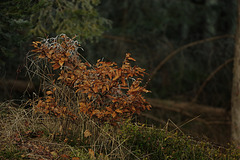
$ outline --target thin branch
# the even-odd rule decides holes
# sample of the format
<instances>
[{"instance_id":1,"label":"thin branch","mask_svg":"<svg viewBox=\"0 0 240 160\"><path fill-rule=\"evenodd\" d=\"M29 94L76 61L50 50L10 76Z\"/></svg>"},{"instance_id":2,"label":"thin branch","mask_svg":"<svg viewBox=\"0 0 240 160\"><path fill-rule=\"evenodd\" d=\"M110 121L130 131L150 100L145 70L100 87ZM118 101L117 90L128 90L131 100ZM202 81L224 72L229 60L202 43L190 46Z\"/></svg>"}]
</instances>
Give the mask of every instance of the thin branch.
<instances>
[{"instance_id":1,"label":"thin branch","mask_svg":"<svg viewBox=\"0 0 240 160\"><path fill-rule=\"evenodd\" d=\"M154 116L150 114L145 113L141 113L141 116L143 116L147 118L151 119L164 125L167 123L163 120L161 119L158 119L160 118Z\"/></svg>"},{"instance_id":2,"label":"thin branch","mask_svg":"<svg viewBox=\"0 0 240 160\"><path fill-rule=\"evenodd\" d=\"M197 99L200 94L203 90L203 89L206 85L214 76L214 75L218 72L224 67L228 64L233 61L233 58L227 60L226 61L215 69L206 79L202 84L197 92L197 93L193 99L192 101L193 103L196 102Z\"/></svg>"},{"instance_id":3,"label":"thin branch","mask_svg":"<svg viewBox=\"0 0 240 160\"><path fill-rule=\"evenodd\" d=\"M200 44L216 40L226 38L234 38L234 36L232 35L221 35L223 36L218 36L205 39L193 42L192 42L181 47L173 51L166 57L162 60L152 72L149 77L148 81L146 82L145 87L147 87L147 86L154 76L157 74L158 70L160 70L162 66L174 56L178 53L182 51L187 48Z\"/></svg>"}]
</instances>

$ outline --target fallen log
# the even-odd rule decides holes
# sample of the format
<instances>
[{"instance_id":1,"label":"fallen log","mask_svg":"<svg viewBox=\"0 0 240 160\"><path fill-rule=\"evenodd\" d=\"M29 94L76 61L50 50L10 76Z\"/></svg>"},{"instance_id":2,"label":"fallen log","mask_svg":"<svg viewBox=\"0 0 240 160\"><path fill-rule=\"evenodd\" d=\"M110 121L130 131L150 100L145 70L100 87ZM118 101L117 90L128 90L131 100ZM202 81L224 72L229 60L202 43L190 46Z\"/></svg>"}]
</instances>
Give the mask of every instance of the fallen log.
<instances>
[{"instance_id":1,"label":"fallen log","mask_svg":"<svg viewBox=\"0 0 240 160\"><path fill-rule=\"evenodd\" d=\"M189 117L195 117L199 116L199 118L203 119L206 121L211 122L218 121L225 122L229 122L230 120L230 112L226 111L226 109L203 105L198 104L190 102L181 102L169 100L162 100L158 99L148 98L147 101L152 105L154 109L161 109L165 110L179 113Z\"/></svg>"},{"instance_id":2,"label":"fallen log","mask_svg":"<svg viewBox=\"0 0 240 160\"><path fill-rule=\"evenodd\" d=\"M0 89L2 89L17 92L23 93L23 92L27 91L31 92L34 91L34 84L32 82L28 81L21 80L9 79L0 79Z\"/></svg>"}]
</instances>

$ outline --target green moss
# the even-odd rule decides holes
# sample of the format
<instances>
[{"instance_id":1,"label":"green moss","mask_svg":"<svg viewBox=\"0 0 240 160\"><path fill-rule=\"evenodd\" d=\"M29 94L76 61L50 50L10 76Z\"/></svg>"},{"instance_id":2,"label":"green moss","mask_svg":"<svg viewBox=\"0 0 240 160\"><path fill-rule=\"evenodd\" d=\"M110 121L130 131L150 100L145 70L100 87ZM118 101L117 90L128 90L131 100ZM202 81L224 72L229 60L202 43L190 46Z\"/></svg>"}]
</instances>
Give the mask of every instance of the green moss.
<instances>
[{"instance_id":1,"label":"green moss","mask_svg":"<svg viewBox=\"0 0 240 160\"><path fill-rule=\"evenodd\" d=\"M206 142L199 142L195 141L184 135L181 135L175 132L175 133L168 132L164 130L158 129L151 127L146 127L137 125L127 124L122 129L122 138L125 139L125 145L131 148L132 152L137 156L141 158L145 158L153 160L156 159L188 159L239 159L240 155L238 151L234 148L221 150Z\"/></svg>"},{"instance_id":2,"label":"green moss","mask_svg":"<svg viewBox=\"0 0 240 160\"><path fill-rule=\"evenodd\" d=\"M7 159L12 160L10 159L19 160L24 159L24 152L20 151L22 150L12 149L7 149L0 151L0 159Z\"/></svg>"}]
</instances>

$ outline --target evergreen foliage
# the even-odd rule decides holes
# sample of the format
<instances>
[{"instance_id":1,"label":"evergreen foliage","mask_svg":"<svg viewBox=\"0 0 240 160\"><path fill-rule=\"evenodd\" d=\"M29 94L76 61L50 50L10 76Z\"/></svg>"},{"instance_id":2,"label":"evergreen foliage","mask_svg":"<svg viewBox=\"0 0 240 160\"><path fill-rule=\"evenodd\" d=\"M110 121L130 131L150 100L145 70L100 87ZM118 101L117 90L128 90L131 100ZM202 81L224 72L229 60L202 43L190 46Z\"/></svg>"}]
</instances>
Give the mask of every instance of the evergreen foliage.
<instances>
[{"instance_id":1,"label":"evergreen foliage","mask_svg":"<svg viewBox=\"0 0 240 160\"><path fill-rule=\"evenodd\" d=\"M52 36L59 34L64 33L70 36L78 35L78 39L81 43L87 40L93 41L96 37L101 35L108 25L110 25L110 21L100 16L96 8L100 4L100 0L71 0L49 1L45 0L45 5L44 9L40 10L39 12L35 12L31 17L31 23L34 25L31 31L34 35L43 36L47 35Z\"/></svg>"},{"instance_id":2,"label":"evergreen foliage","mask_svg":"<svg viewBox=\"0 0 240 160\"><path fill-rule=\"evenodd\" d=\"M100 4L100 0L70 0L56 0L52 1L46 0L33 1L25 0L12 0L8 1L4 1L0 2L0 18L1 22L0 29L0 62L2 73L7 71L10 72L14 72L12 68L17 68L17 64L21 64L30 46L29 45L32 38L42 36L49 36L56 35L62 33L66 33L70 35L78 35L78 41L84 42L87 40L92 42L96 40L103 32L106 28L110 26L110 21L100 16L96 8Z\"/></svg>"}]
</instances>

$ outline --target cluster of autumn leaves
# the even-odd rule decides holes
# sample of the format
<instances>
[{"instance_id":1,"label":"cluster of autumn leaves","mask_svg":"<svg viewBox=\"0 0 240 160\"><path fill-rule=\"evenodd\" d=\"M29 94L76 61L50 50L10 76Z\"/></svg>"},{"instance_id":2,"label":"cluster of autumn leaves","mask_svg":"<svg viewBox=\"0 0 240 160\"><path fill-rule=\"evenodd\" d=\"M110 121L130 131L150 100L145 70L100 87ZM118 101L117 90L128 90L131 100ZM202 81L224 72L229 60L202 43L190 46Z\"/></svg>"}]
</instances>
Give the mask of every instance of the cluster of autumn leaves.
<instances>
[{"instance_id":1,"label":"cluster of autumn leaves","mask_svg":"<svg viewBox=\"0 0 240 160\"><path fill-rule=\"evenodd\" d=\"M78 108L80 112L86 114L100 122L109 122L112 124L130 117L135 113L139 113L146 109L150 110L151 106L146 101L142 94L150 92L140 85L145 72L145 70L137 66L131 66L130 62L135 60L128 52L120 68L115 62L106 62L98 60L96 64L92 65L81 56L77 50L81 48L78 42L72 38L72 39L63 34L54 38L45 39L40 42L38 41L32 43L35 49L31 52L37 53L38 59L47 59L51 65L53 70L56 70L57 76L55 83L58 82L72 89L78 96ZM46 91L46 95L44 98L40 98L35 108L39 111L49 114L53 114L57 116L69 116L73 118L77 118L77 115L68 110L69 106L58 106L58 100L54 95L56 88L54 87Z\"/></svg>"}]
</instances>

